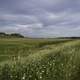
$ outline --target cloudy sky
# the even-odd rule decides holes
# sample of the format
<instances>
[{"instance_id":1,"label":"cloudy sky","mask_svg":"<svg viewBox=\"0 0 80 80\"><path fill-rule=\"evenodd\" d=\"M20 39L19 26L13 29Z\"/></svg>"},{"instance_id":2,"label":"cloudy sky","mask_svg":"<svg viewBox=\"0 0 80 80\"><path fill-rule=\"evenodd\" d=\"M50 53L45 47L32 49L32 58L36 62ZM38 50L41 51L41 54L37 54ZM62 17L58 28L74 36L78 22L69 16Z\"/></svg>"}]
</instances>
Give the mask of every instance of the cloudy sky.
<instances>
[{"instance_id":1,"label":"cloudy sky","mask_svg":"<svg viewBox=\"0 0 80 80\"><path fill-rule=\"evenodd\" d=\"M58 36L56 37L61 36L80 36L80 0L0 0L0 32L5 32L10 33L15 32L23 34L26 36L35 37L53 37Z\"/></svg>"}]
</instances>

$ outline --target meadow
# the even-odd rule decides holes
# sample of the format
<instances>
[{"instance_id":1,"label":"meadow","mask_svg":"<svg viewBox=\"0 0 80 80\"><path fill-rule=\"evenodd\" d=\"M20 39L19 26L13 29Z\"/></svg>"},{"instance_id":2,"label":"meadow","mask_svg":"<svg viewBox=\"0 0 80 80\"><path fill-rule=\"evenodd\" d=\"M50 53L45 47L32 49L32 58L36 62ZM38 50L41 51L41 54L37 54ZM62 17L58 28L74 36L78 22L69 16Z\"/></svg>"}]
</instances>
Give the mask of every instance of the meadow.
<instances>
[{"instance_id":1,"label":"meadow","mask_svg":"<svg viewBox=\"0 0 80 80\"><path fill-rule=\"evenodd\" d=\"M0 39L0 80L80 80L80 40L76 39L75 40L71 39L28 39L24 38L22 39L16 38L12 38L8 39L2 38L4 39Z\"/></svg>"}]
</instances>

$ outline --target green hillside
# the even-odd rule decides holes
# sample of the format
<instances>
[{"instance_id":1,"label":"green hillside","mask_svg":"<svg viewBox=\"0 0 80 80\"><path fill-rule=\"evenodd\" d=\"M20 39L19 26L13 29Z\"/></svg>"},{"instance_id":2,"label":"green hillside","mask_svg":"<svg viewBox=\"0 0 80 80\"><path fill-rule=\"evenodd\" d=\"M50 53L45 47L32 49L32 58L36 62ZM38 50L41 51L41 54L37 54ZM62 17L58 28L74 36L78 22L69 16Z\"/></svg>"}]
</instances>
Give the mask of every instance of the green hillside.
<instances>
[{"instance_id":1,"label":"green hillside","mask_svg":"<svg viewBox=\"0 0 80 80\"><path fill-rule=\"evenodd\" d=\"M17 39L12 38L14 39L0 39L0 80L80 80L80 48L80 40L64 39L24 39Z\"/></svg>"}]
</instances>

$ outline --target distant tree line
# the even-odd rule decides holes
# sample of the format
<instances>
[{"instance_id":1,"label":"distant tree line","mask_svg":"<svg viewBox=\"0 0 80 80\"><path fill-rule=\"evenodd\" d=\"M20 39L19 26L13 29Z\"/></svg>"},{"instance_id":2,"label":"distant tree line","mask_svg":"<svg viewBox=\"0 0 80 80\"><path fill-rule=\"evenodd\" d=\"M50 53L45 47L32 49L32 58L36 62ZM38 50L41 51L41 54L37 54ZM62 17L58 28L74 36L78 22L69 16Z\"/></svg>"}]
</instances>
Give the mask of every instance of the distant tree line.
<instances>
[{"instance_id":1,"label":"distant tree line","mask_svg":"<svg viewBox=\"0 0 80 80\"><path fill-rule=\"evenodd\" d=\"M80 39L80 37L57 37L57 39Z\"/></svg>"},{"instance_id":2,"label":"distant tree line","mask_svg":"<svg viewBox=\"0 0 80 80\"><path fill-rule=\"evenodd\" d=\"M2 32L0 32L0 38L24 38L24 36L18 33L13 33L9 34Z\"/></svg>"}]
</instances>

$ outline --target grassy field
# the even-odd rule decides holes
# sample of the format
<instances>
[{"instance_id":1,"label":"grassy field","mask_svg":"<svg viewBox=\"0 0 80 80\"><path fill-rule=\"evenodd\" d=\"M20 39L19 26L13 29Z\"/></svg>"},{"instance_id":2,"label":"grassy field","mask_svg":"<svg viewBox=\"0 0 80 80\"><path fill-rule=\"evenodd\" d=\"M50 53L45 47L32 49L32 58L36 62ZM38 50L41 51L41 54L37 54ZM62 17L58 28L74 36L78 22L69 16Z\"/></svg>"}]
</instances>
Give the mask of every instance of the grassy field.
<instances>
[{"instance_id":1,"label":"grassy field","mask_svg":"<svg viewBox=\"0 0 80 80\"><path fill-rule=\"evenodd\" d=\"M17 39L0 39L0 80L80 80L80 40L76 40L60 39L19 39L15 38Z\"/></svg>"}]
</instances>

